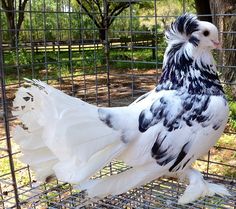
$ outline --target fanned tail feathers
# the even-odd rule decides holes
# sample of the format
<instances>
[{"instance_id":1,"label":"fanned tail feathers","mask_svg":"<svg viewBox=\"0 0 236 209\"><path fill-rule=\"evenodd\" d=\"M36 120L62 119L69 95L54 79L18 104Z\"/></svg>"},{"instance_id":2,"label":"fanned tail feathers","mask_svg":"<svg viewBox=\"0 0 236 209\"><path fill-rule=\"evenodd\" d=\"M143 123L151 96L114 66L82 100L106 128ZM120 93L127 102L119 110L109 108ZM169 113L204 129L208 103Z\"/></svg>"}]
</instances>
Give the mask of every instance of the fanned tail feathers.
<instances>
[{"instance_id":1,"label":"fanned tail feathers","mask_svg":"<svg viewBox=\"0 0 236 209\"><path fill-rule=\"evenodd\" d=\"M19 126L20 125L16 126L13 133L13 137L16 142L20 145L22 153L25 154L21 158L22 162L29 164L36 174L37 180L43 181L49 176L54 174L54 171L52 169L53 165L58 161L55 155L46 147L42 137L43 132L43 128L40 124L40 113L41 111L40 102L42 94L37 87L32 86L28 89L21 87L18 91L15 99L13 105L14 109L13 114L23 123L23 127ZM39 95L36 97L32 96L34 95Z\"/></svg>"},{"instance_id":2,"label":"fanned tail feathers","mask_svg":"<svg viewBox=\"0 0 236 209\"><path fill-rule=\"evenodd\" d=\"M42 82L35 80L27 80L31 84L29 88L19 88L13 105L15 110L13 114L22 122L23 126L17 126L14 130L14 140L20 145L23 154L22 161L30 166L35 172L38 179L43 181L49 176L56 175L59 180L66 181L70 183L78 183L89 178L123 150L123 145L116 139L120 137L120 132L110 128L99 119L98 114L98 108L83 101L69 96L60 91L53 88Z\"/></svg>"}]
</instances>

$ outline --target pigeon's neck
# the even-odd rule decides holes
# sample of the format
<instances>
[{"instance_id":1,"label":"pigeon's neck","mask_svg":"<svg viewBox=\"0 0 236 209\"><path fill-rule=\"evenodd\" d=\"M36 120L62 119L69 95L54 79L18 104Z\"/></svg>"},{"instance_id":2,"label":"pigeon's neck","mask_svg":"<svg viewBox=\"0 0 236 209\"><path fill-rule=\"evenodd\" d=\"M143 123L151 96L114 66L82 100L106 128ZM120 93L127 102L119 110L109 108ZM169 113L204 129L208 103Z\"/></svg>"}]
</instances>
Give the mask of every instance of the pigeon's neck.
<instances>
[{"instance_id":1,"label":"pigeon's neck","mask_svg":"<svg viewBox=\"0 0 236 209\"><path fill-rule=\"evenodd\" d=\"M186 91L191 94L199 94L222 95L223 93L223 89L221 85L216 71L216 67L211 52L207 50L202 50L197 48L191 47L183 47L183 43L178 43L168 47L165 53L165 57L163 65L163 72L159 83L157 87L158 91L163 89L167 90L181 90Z\"/></svg>"}]
</instances>

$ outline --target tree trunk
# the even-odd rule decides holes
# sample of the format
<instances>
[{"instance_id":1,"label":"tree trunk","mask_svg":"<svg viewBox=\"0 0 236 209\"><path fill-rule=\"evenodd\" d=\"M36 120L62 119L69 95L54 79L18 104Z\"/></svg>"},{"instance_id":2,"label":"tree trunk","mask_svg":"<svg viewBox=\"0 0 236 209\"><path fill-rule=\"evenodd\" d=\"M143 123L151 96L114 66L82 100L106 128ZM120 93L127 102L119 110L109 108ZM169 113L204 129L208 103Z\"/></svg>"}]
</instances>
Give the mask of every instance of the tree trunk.
<instances>
[{"instance_id":1,"label":"tree trunk","mask_svg":"<svg viewBox=\"0 0 236 209\"><path fill-rule=\"evenodd\" d=\"M106 64L106 56L109 56L109 43L107 39L106 41L106 33L109 31L105 28L99 28L99 37L101 42L103 46L104 54L104 56L101 61L101 64L104 65Z\"/></svg>"},{"instance_id":2,"label":"tree trunk","mask_svg":"<svg viewBox=\"0 0 236 209\"><path fill-rule=\"evenodd\" d=\"M16 33L15 21L15 17L14 12L10 11L6 11L7 22L8 24L9 35L10 39L11 47L15 47L16 45L17 36Z\"/></svg>"},{"instance_id":3,"label":"tree trunk","mask_svg":"<svg viewBox=\"0 0 236 209\"><path fill-rule=\"evenodd\" d=\"M106 37L106 29L104 28L99 28L99 37L102 42L104 42Z\"/></svg>"},{"instance_id":4,"label":"tree trunk","mask_svg":"<svg viewBox=\"0 0 236 209\"><path fill-rule=\"evenodd\" d=\"M212 18L210 14L211 14L210 5L208 0L195 0L195 4L197 13L199 15L204 15L204 16L200 16L199 19L203 21L205 21L212 22ZM205 15L209 14L209 16L205 16Z\"/></svg>"},{"instance_id":5,"label":"tree trunk","mask_svg":"<svg viewBox=\"0 0 236 209\"><path fill-rule=\"evenodd\" d=\"M222 47L223 49L227 49L229 50L224 50L223 53L222 59L220 64L224 66L221 71L221 78L222 80L230 83L231 84L236 83L236 55L235 51L231 50L236 48L236 36L230 32L236 32L236 16L232 15L228 15L231 14L235 14L236 12L236 5L235 0L219 0L217 1L213 0L209 0L210 2L210 6L212 14L219 14L223 16L216 16L213 18L213 22L217 25L220 30L226 32L221 35L221 40L223 44ZM232 92L235 96L236 94L236 86L232 84ZM224 16L224 14L227 14L227 15Z\"/></svg>"},{"instance_id":6,"label":"tree trunk","mask_svg":"<svg viewBox=\"0 0 236 209\"><path fill-rule=\"evenodd\" d=\"M2 6L5 11L6 16L7 20L8 27L10 39L11 45L11 47L16 47L16 43L18 42L20 29L24 19L24 13L26 5L28 1L28 0L19 1L18 9L19 11L18 17L16 20L16 14L15 1L13 0L1 0Z\"/></svg>"}]
</instances>

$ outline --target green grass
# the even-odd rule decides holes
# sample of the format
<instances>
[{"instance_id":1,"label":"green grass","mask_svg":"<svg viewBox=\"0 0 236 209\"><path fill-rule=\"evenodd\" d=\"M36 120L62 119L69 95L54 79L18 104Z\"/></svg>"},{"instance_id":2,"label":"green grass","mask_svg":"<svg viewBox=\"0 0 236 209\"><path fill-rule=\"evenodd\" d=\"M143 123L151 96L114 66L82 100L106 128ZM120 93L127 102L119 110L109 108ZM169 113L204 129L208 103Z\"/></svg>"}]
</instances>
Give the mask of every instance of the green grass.
<instances>
[{"instance_id":1,"label":"green grass","mask_svg":"<svg viewBox=\"0 0 236 209\"><path fill-rule=\"evenodd\" d=\"M9 158L6 154L6 152L0 151L0 156L2 157L0 160L0 176L1 176L5 175L6 176L1 178L5 179L10 179L11 177L11 171ZM26 168L16 172L15 171L15 175L17 180L18 187L19 186L25 185L29 183L29 177L27 168ZM19 158L20 156L20 154L14 154L13 157L14 165L14 169L17 170L22 168L26 166L26 165L21 162ZM12 153L16 153L19 149L19 146L13 142L12 143ZM9 185L3 183L2 188L8 190ZM4 146L6 146L4 142L2 142L1 141L0 146L1 147L7 148ZM4 156L6 157L3 157Z\"/></svg>"},{"instance_id":2,"label":"green grass","mask_svg":"<svg viewBox=\"0 0 236 209\"><path fill-rule=\"evenodd\" d=\"M143 70L156 68L157 66L157 64L160 65L159 63L161 63L163 59L163 55L160 53L156 53L158 54L153 57L153 53L151 49L138 49L133 51L129 50L115 50L110 52L110 54L111 66L114 68L123 68L121 69L128 68L135 68Z\"/></svg>"},{"instance_id":3,"label":"green grass","mask_svg":"<svg viewBox=\"0 0 236 209\"><path fill-rule=\"evenodd\" d=\"M44 52L38 52L33 54L29 51L21 49L17 52L18 53L9 51L4 53L5 69L5 81L7 84L11 83L15 83L19 80L22 80L24 77L31 78L33 77L39 79L51 79L55 80L59 78L74 75L90 74L94 74L97 72L106 70L105 62L105 58L103 50L101 49L96 50L72 51L70 55L68 51L59 51L48 50ZM143 49L135 50L132 52L129 50L118 50L112 49L110 52L110 60L115 60L114 62L110 61L110 67L120 69L129 69L134 68L144 70L149 69L153 69L157 67L156 61L161 62L163 57L162 57L161 53L157 53L157 58L153 59L152 50L150 49Z\"/></svg>"}]
</instances>

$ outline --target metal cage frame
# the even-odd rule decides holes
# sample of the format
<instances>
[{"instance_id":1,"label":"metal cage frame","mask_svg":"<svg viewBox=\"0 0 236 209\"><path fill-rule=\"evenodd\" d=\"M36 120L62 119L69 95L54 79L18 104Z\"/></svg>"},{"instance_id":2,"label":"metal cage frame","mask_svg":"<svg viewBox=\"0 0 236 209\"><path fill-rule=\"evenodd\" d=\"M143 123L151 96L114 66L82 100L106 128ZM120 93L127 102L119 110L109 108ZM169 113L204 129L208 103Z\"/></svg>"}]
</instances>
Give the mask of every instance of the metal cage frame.
<instances>
[{"instance_id":1,"label":"metal cage frame","mask_svg":"<svg viewBox=\"0 0 236 209\"><path fill-rule=\"evenodd\" d=\"M101 106L119 106L129 104L142 94L154 87L160 73L162 58L165 46L159 44L159 39L163 38L163 30L157 29L161 18L172 19L177 16L171 15L157 15L159 0L149 0L153 5L153 13L146 15L138 15L134 10L133 1L129 0L130 6L116 18L126 24L123 29L105 26L105 37L103 41L99 40L98 30L91 20L86 19L87 15L81 6L75 11L71 9L71 0L55 1L55 11L47 10L46 0L42 0L43 6L40 10L34 10L33 1L29 1L24 14L30 20L28 27L21 29L26 35L29 40L15 40L15 47L5 40L9 30L3 23L5 10L0 7L0 66L0 79L1 83L0 102L0 208L129 208L236 208L236 180L231 176L218 175L211 170L212 165L218 166L222 169L236 170L236 166L231 163L212 160L212 153L216 150L226 150L231 153L236 153L236 147L217 145L209 152L208 156L199 160L204 166L203 171L205 178L225 185L231 191L232 197L214 197L201 199L191 204L183 206L177 205L177 199L183 193L184 183L179 183L174 179L162 178L118 196L108 197L102 200L94 199L88 199L84 193L73 190L69 184L55 180L49 183L39 184L35 181L34 176L27 165L21 164L18 159L20 155L19 147L15 144L12 138L12 127L19 122L11 114L13 97L18 87L24 85L24 77L41 79L72 96L79 97L86 101ZM94 177L99 178L121 172L129 168L121 162L112 162ZM146 18L153 23L155 29L138 30L135 26L135 21ZM217 52L218 68L236 68L236 64L232 66L224 66L221 57L221 52ZM47 25L47 19L54 15L56 22L50 29ZM68 28L62 28L62 22L60 18L64 15L68 18ZM42 28L35 28L35 20L39 16L43 21ZM188 1L183 0L181 13L188 12ZM236 35L236 31L220 31L221 34ZM224 16L236 14L212 14L216 18L223 18ZM138 55L139 51L149 54L149 58ZM41 36L41 41L35 39L35 30ZM236 138L236 131L227 131L228 134ZM55 40L49 40L46 35L51 33ZM66 6L62 9L60 2L64 2ZM13 12L17 15L22 11L14 10ZM80 38L73 37L73 33L78 34ZM73 21L75 17L78 21L76 25ZM104 4L113 1L103 0ZM226 50L233 50L236 54L236 49L222 49ZM95 10L92 15L97 15ZM145 36L150 38L141 39ZM66 35L68 39L62 37ZM8 59L13 59L9 63Z\"/></svg>"}]
</instances>

